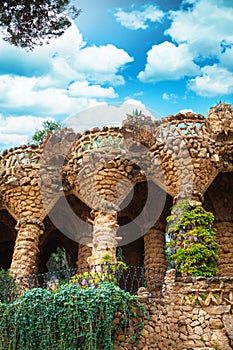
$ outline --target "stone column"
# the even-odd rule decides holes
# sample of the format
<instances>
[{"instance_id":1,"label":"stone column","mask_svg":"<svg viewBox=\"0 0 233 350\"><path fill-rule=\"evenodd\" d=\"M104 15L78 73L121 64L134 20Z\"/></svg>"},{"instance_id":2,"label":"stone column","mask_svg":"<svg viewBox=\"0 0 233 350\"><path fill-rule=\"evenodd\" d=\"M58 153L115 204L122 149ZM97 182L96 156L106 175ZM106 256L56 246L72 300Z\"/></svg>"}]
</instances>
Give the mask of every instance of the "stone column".
<instances>
[{"instance_id":1,"label":"stone column","mask_svg":"<svg viewBox=\"0 0 233 350\"><path fill-rule=\"evenodd\" d=\"M144 257L145 275L147 289L150 293L160 295L162 286L165 270L166 272L167 266L165 248L165 229L164 225L160 222L155 226L150 228L148 232L144 236L144 249L145 259Z\"/></svg>"},{"instance_id":2,"label":"stone column","mask_svg":"<svg viewBox=\"0 0 233 350\"><path fill-rule=\"evenodd\" d=\"M217 230L217 242L219 245L218 251L219 257L218 266L219 272L219 276L227 277L226 276L232 277L233 273L233 222L231 221L218 221L218 216L216 219L215 227Z\"/></svg>"},{"instance_id":3,"label":"stone column","mask_svg":"<svg viewBox=\"0 0 233 350\"><path fill-rule=\"evenodd\" d=\"M119 237L116 237L118 228L117 217L117 212L113 210L111 212L110 210L106 212L102 211L92 211L92 215L94 219L93 222L93 232L92 249L92 253L88 260L88 264L92 266L97 264L101 264L103 261L103 257L107 254L111 256L111 263L116 263L117 260L116 255L116 251L118 243Z\"/></svg>"},{"instance_id":4,"label":"stone column","mask_svg":"<svg viewBox=\"0 0 233 350\"><path fill-rule=\"evenodd\" d=\"M11 265L10 269L12 276L20 277L35 274L37 273L38 264L39 246L39 239L41 234L43 234L44 226L40 220L33 218L24 218L20 219L17 223L16 228L18 232L15 244L13 256Z\"/></svg>"},{"instance_id":5,"label":"stone column","mask_svg":"<svg viewBox=\"0 0 233 350\"><path fill-rule=\"evenodd\" d=\"M215 216L215 223L214 225L217 230L216 239L219 245L218 250L219 258L218 262L219 274L220 277L233 277L233 203L232 199L233 185L233 174L229 172L230 173L220 173L211 185L207 191L205 195L206 204L209 210L213 212Z\"/></svg>"},{"instance_id":6,"label":"stone column","mask_svg":"<svg viewBox=\"0 0 233 350\"><path fill-rule=\"evenodd\" d=\"M166 260L165 243L165 228L163 223L160 223L155 226L151 227L149 231L144 235L144 255L145 253L144 264L145 268L150 268L156 270L166 270L167 264Z\"/></svg>"},{"instance_id":7,"label":"stone column","mask_svg":"<svg viewBox=\"0 0 233 350\"><path fill-rule=\"evenodd\" d=\"M92 248L89 246L81 244L79 244L78 251L77 268L83 268L87 266L88 266L88 258L91 256L92 252Z\"/></svg>"}]
</instances>

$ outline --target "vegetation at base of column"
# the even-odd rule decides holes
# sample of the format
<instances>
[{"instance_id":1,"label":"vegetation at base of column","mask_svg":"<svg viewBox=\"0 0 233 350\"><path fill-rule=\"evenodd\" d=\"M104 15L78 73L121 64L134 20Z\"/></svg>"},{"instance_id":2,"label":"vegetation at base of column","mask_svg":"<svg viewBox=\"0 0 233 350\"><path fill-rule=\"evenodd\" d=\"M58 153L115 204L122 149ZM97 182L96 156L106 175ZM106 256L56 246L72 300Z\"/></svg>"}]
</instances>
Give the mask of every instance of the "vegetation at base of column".
<instances>
[{"instance_id":1,"label":"vegetation at base of column","mask_svg":"<svg viewBox=\"0 0 233 350\"><path fill-rule=\"evenodd\" d=\"M64 285L60 288L54 291L38 288L26 291L24 295L11 302L0 303L0 349L23 350L42 350L46 349L53 350L85 350L89 349L96 350L114 350L116 345L121 346L117 338L119 334L122 342L126 341L136 345L140 338L141 332L144 326L143 320L147 317L144 308L136 296L122 290L112 283L106 282L98 284L98 288L91 288L83 289L74 284Z\"/></svg>"},{"instance_id":2,"label":"vegetation at base of column","mask_svg":"<svg viewBox=\"0 0 233 350\"><path fill-rule=\"evenodd\" d=\"M109 254L105 254L102 259L101 264L94 267L93 270L89 270L82 273L77 274L72 277L69 283L78 285L82 288L94 287L98 287L101 282L110 282L116 284L122 274L126 271L128 267L125 262L119 261L115 262L117 263L112 263L112 256Z\"/></svg>"},{"instance_id":3,"label":"vegetation at base of column","mask_svg":"<svg viewBox=\"0 0 233 350\"><path fill-rule=\"evenodd\" d=\"M190 200L182 200L172 207L171 215L167 217L169 240L167 244L167 248L169 252L170 262L170 266L176 269L177 275L186 276L202 276L209 277L217 275L218 271L217 263L218 259L218 245L216 242L216 230L213 226L214 220L214 215L210 212L206 211L198 202Z\"/></svg>"}]
</instances>

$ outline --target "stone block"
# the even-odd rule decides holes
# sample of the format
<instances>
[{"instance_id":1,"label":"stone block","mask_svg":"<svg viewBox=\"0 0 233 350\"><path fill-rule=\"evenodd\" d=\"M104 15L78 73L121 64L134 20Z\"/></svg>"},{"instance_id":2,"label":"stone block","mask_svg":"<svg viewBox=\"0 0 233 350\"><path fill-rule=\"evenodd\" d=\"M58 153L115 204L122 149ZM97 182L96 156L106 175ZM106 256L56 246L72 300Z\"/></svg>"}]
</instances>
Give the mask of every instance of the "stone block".
<instances>
[{"instance_id":1,"label":"stone block","mask_svg":"<svg viewBox=\"0 0 233 350\"><path fill-rule=\"evenodd\" d=\"M222 320L228 336L232 341L233 339L233 316L232 314L230 315L223 315Z\"/></svg>"}]
</instances>

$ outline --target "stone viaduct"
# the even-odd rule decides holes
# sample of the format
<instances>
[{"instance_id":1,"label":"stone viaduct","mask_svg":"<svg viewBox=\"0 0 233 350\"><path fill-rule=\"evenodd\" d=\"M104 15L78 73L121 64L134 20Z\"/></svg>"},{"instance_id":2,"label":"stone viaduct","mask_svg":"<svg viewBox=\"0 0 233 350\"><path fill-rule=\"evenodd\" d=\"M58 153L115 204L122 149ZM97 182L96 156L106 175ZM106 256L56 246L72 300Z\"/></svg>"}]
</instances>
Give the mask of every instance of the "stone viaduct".
<instances>
[{"instance_id":1,"label":"stone viaduct","mask_svg":"<svg viewBox=\"0 0 233 350\"><path fill-rule=\"evenodd\" d=\"M166 218L173 203L182 198L194 199L202 202L203 206L214 213L219 247L219 276L233 276L233 107L224 103L220 103L209 110L207 118L199 114L188 112L184 114L171 115L160 120L154 120L143 115L136 117L128 115L120 127L110 127L96 128L77 135L71 129L59 130L39 147L34 145L17 147L6 150L0 156L0 267L9 269L17 276L46 272L46 264L50 256L58 246L63 247L70 255L74 265L82 266L100 263L104 254L110 254L114 263L118 244L120 244L127 264L155 268L162 267L166 270L165 245Z\"/></svg>"}]
</instances>

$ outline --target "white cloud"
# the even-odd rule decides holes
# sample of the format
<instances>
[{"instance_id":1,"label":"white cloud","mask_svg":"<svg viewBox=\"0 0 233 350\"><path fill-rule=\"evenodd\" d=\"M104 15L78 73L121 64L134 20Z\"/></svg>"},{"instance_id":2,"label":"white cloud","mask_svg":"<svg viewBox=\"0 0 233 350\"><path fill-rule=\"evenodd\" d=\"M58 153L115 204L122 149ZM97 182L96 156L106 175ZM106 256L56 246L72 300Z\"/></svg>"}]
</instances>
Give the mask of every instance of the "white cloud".
<instances>
[{"instance_id":1,"label":"white cloud","mask_svg":"<svg viewBox=\"0 0 233 350\"><path fill-rule=\"evenodd\" d=\"M22 135L11 133L13 134L3 134L1 131L0 133L0 154L3 149L4 149L12 147L16 147L27 143L28 139L28 135Z\"/></svg>"},{"instance_id":2,"label":"white cloud","mask_svg":"<svg viewBox=\"0 0 233 350\"><path fill-rule=\"evenodd\" d=\"M33 135L35 131L41 128L44 121L47 120L53 120L53 118L43 118L29 115L16 117L14 116L9 116L5 118L0 114L0 147L2 143L3 144L8 147L17 146L27 143L29 137Z\"/></svg>"},{"instance_id":3,"label":"white cloud","mask_svg":"<svg viewBox=\"0 0 233 350\"><path fill-rule=\"evenodd\" d=\"M127 28L132 30L143 29L147 29L149 25L147 22L161 22L162 18L164 17L164 13L156 6L152 5L148 5L141 8L141 10L135 10L130 12L126 12L121 8L120 7L114 15L115 16L117 21L123 26Z\"/></svg>"},{"instance_id":4,"label":"white cloud","mask_svg":"<svg viewBox=\"0 0 233 350\"><path fill-rule=\"evenodd\" d=\"M198 73L199 69L197 65L193 61L193 57L188 49L188 45L184 44L177 46L170 42L166 41L160 44L154 46L147 53L147 63L144 71L141 71L138 76L139 79L144 82L156 82L164 80L177 80L182 78L186 76L192 76Z\"/></svg>"},{"instance_id":5,"label":"white cloud","mask_svg":"<svg viewBox=\"0 0 233 350\"><path fill-rule=\"evenodd\" d=\"M9 116L5 118L1 115L0 116L0 120L1 132L5 134L9 134L16 133L20 135L23 135L32 133L36 130L41 128L44 121L47 120L54 120L54 119L50 117L46 118L31 116L30 115L24 116L14 117L16 116Z\"/></svg>"},{"instance_id":6,"label":"white cloud","mask_svg":"<svg viewBox=\"0 0 233 350\"><path fill-rule=\"evenodd\" d=\"M69 85L69 96L87 97L104 98L102 97L109 98L113 98L117 97L117 95L112 87L104 88L99 85L90 85L87 81L84 81L80 82L75 82Z\"/></svg>"},{"instance_id":7,"label":"white cloud","mask_svg":"<svg viewBox=\"0 0 233 350\"><path fill-rule=\"evenodd\" d=\"M26 124L31 126L29 115L33 116L33 122L38 118L38 124L43 118L47 119L50 116L62 119L98 104L100 100L119 97L112 85L121 85L125 83L121 70L129 63L133 61L132 57L124 50L113 45L89 46L85 43L81 34L74 23L60 38L51 40L50 44L35 48L31 53L10 45L0 38L0 106L2 114L15 116L15 132L11 131L12 127L9 123L12 119L1 119L1 127L6 124L9 131L9 135L1 128L1 135L0 142L7 144L17 144L25 142L29 136L29 131L24 133L24 129L20 124L26 114Z\"/></svg>"},{"instance_id":8,"label":"white cloud","mask_svg":"<svg viewBox=\"0 0 233 350\"><path fill-rule=\"evenodd\" d=\"M50 45L35 48L34 52L26 52L23 50L12 46L0 39L0 75L0 89L1 93L0 98L0 107L9 107L12 109L27 107L31 107L30 114L34 112L34 108L41 104L38 108L49 107L48 113L56 114L59 109L60 113L70 113L75 103L75 98L67 94L67 88L71 81L78 81L81 83L87 81L97 84L107 83L114 85L124 84L124 77L119 73L126 63L132 62L133 58L129 56L127 52L112 45L94 46L88 47L84 41L77 27L73 24L60 38L51 40ZM100 86L99 91L100 97L108 96L112 98L117 96L111 86L106 90ZM91 92L92 90L95 96L94 88L89 88L88 97L92 99ZM79 96L75 96L81 98L85 95L83 93ZM54 109L52 112L52 105Z\"/></svg>"},{"instance_id":9,"label":"white cloud","mask_svg":"<svg viewBox=\"0 0 233 350\"><path fill-rule=\"evenodd\" d=\"M188 113L196 113L191 109L183 109L178 112L179 113L185 114Z\"/></svg>"},{"instance_id":10,"label":"white cloud","mask_svg":"<svg viewBox=\"0 0 233 350\"><path fill-rule=\"evenodd\" d=\"M77 111L87 108L96 101L91 95L89 90L89 98L81 96L80 97L76 96L76 97L69 96L69 93L67 89L60 89L52 87L44 88L40 88L40 79L34 78L35 77L30 78L15 76L3 75L5 76L0 76L0 105L4 108L18 113L28 111L28 113L35 115L37 114L46 116L49 115L55 116L56 115L68 115Z\"/></svg>"},{"instance_id":11,"label":"white cloud","mask_svg":"<svg viewBox=\"0 0 233 350\"><path fill-rule=\"evenodd\" d=\"M34 51L28 52L10 45L0 38L0 74L7 76L8 74L12 76L33 77L39 80L35 83L39 89L52 87L54 88L65 89L71 81L83 81L87 80L100 84L107 82L113 85L117 85L124 84L124 77L119 73L126 64L133 61L133 58L129 56L127 52L112 45L92 46L89 48L83 40L82 36L77 27L73 24L60 38L51 40L50 45L45 45L41 47L36 47Z\"/></svg>"},{"instance_id":12,"label":"white cloud","mask_svg":"<svg viewBox=\"0 0 233 350\"><path fill-rule=\"evenodd\" d=\"M176 94L172 93L166 93L166 92L162 94L162 99L166 101L171 101L175 102L178 97Z\"/></svg>"},{"instance_id":13,"label":"white cloud","mask_svg":"<svg viewBox=\"0 0 233 350\"><path fill-rule=\"evenodd\" d=\"M170 28L164 32L170 36L177 45L187 45L188 50L196 64L200 65L201 70L197 76L189 80L187 87L198 95L210 97L226 95L233 93L232 87L233 53L233 33L232 29L233 13L232 1L228 0L199 0L195 1L187 0L182 4L189 3L193 6L187 10L170 11L169 15L172 22ZM212 59L207 66L206 59Z\"/></svg>"},{"instance_id":14,"label":"white cloud","mask_svg":"<svg viewBox=\"0 0 233 350\"><path fill-rule=\"evenodd\" d=\"M141 113L147 116L150 116L155 119L160 119L162 118L161 114L154 110L148 108L142 101L132 98L126 98L122 106L125 106L128 110L128 105L130 108L129 107L130 111L126 113L132 114L133 110L137 110L143 112Z\"/></svg>"},{"instance_id":15,"label":"white cloud","mask_svg":"<svg viewBox=\"0 0 233 350\"><path fill-rule=\"evenodd\" d=\"M221 66L233 71L233 46L232 46L228 48L226 48L226 50L221 54L220 59L220 64Z\"/></svg>"},{"instance_id":16,"label":"white cloud","mask_svg":"<svg viewBox=\"0 0 233 350\"><path fill-rule=\"evenodd\" d=\"M85 80L87 79L93 82L102 84L107 82L113 85L121 85L125 83L123 76L119 72L124 68L127 63L133 62L134 59L124 50L120 49L113 45L109 44L107 45L79 47L77 50L70 51L69 55L65 55L61 52L59 52L52 57L50 62L51 68L49 73L53 80L53 86L61 86L68 83L72 80Z\"/></svg>"},{"instance_id":17,"label":"white cloud","mask_svg":"<svg viewBox=\"0 0 233 350\"><path fill-rule=\"evenodd\" d=\"M142 114L147 115L148 117L148 115L152 116L152 110L151 112L143 102L142 104L142 101L132 98L128 98L123 102L122 106L123 108L126 107L127 109L129 105L131 109L130 111L132 114L133 110L137 110L136 109L142 112Z\"/></svg>"},{"instance_id":18,"label":"white cloud","mask_svg":"<svg viewBox=\"0 0 233 350\"><path fill-rule=\"evenodd\" d=\"M171 27L164 33L168 35L177 43L187 43L189 46L189 50L193 53L196 58L200 57L204 58L217 57L221 56L221 50L222 52L221 43L223 41L228 42L233 42L232 21L233 23L233 12L232 1L225 0L200 0L193 3L193 7L187 11L179 10L181 11L170 11L170 18L172 21ZM228 6L230 2L232 6Z\"/></svg>"},{"instance_id":19,"label":"white cloud","mask_svg":"<svg viewBox=\"0 0 233 350\"><path fill-rule=\"evenodd\" d=\"M49 45L38 46L32 51L27 52L24 49L18 48L4 41L0 33L0 72L3 74L12 74L28 76L34 75L39 76L47 74L51 71L53 60L57 53L66 59L69 64L76 52L87 44L83 41L82 35L74 23L61 37L51 40Z\"/></svg>"},{"instance_id":20,"label":"white cloud","mask_svg":"<svg viewBox=\"0 0 233 350\"><path fill-rule=\"evenodd\" d=\"M231 94L233 93L233 73L226 69L218 66L216 64L212 66L206 66L201 69L202 75L188 81L188 88L193 91L197 94L203 96L212 97L216 96L217 97L224 95Z\"/></svg>"},{"instance_id":21,"label":"white cloud","mask_svg":"<svg viewBox=\"0 0 233 350\"><path fill-rule=\"evenodd\" d=\"M94 127L111 126L120 126L123 120L127 118L127 114L132 114L133 110L140 110L143 114L148 115L152 115L152 114L141 101L133 99L129 99L120 104L121 103L109 104L105 103L101 103L78 113L65 120L65 124L69 127L71 127L77 132L82 132L85 130L90 129Z\"/></svg>"},{"instance_id":22,"label":"white cloud","mask_svg":"<svg viewBox=\"0 0 233 350\"><path fill-rule=\"evenodd\" d=\"M129 56L127 52L122 49L120 49L111 44L103 46L94 46L84 48L78 52L75 60L75 64L76 70L82 74L87 78L93 81L99 83L110 82L111 84L116 85L124 83L124 80L122 76L117 74L126 64L132 62L133 58Z\"/></svg>"}]
</instances>

